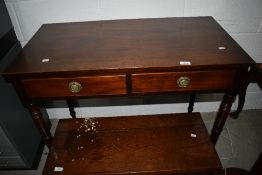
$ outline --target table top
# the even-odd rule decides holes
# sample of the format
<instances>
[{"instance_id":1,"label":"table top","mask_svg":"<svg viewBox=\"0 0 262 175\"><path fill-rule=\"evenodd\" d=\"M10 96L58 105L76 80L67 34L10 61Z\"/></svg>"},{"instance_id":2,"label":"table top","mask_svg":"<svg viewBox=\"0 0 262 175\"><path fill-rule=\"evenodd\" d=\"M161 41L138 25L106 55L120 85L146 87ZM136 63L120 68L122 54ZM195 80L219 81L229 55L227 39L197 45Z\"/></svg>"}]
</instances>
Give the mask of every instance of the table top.
<instances>
[{"instance_id":1,"label":"table top","mask_svg":"<svg viewBox=\"0 0 262 175\"><path fill-rule=\"evenodd\" d=\"M248 55L225 31L212 17L176 17L177 18L142 19L99 21L70 23L50 24L44 24L28 43L23 50L14 63L5 71L5 75L40 74L69 73L81 72L86 73L108 72L112 73L119 72L134 72L146 69L154 70L195 69L202 68L207 66L211 67L230 66L253 63L253 61ZM179 61L187 61L192 62L190 66L181 66ZM44 60L49 58L49 62Z\"/></svg>"},{"instance_id":2,"label":"table top","mask_svg":"<svg viewBox=\"0 0 262 175\"><path fill-rule=\"evenodd\" d=\"M201 118L199 113L191 114L173 114L159 115L120 117L92 118L92 124L89 120L81 119L66 119L60 120L55 135L53 145L50 151L44 170L44 174L53 174L55 167L63 167L63 174L128 174L132 173L143 174L162 174L201 172L215 172L221 169L221 164L217 154Z\"/></svg>"}]
</instances>

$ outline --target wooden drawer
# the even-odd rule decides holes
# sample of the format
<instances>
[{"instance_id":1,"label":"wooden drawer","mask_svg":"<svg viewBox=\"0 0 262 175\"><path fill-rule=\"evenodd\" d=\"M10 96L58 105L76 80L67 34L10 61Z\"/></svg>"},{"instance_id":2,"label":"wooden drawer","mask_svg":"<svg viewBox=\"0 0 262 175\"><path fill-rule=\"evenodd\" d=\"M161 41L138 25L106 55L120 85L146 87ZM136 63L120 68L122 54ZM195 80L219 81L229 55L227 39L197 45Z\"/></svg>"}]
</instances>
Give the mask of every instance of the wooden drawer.
<instances>
[{"instance_id":1,"label":"wooden drawer","mask_svg":"<svg viewBox=\"0 0 262 175\"><path fill-rule=\"evenodd\" d=\"M224 90L231 89L234 82L235 72L234 70L221 70L217 71L201 71L179 72L174 72L156 73L152 73L132 74L132 92L135 93L160 92L185 91L190 91L213 90ZM185 81L189 81L187 87L180 87L178 81Z\"/></svg>"},{"instance_id":2,"label":"wooden drawer","mask_svg":"<svg viewBox=\"0 0 262 175\"><path fill-rule=\"evenodd\" d=\"M119 95L126 94L126 82L125 75L116 75L112 76L94 76L86 77L64 78L56 78L34 79L29 79L21 80L27 94L31 97L55 97L78 96L87 96L110 95Z\"/></svg>"}]
</instances>

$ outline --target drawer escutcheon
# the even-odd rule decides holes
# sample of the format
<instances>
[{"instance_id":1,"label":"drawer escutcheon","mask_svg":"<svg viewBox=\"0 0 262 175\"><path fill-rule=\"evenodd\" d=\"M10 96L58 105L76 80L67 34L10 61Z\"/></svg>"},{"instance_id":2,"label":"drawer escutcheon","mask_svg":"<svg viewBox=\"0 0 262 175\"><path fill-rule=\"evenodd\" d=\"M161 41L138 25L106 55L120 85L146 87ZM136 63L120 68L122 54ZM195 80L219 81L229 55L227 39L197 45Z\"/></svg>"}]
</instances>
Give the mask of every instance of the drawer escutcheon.
<instances>
[{"instance_id":1,"label":"drawer escutcheon","mask_svg":"<svg viewBox=\"0 0 262 175\"><path fill-rule=\"evenodd\" d=\"M77 93L81 91L82 87L82 86L79 82L73 81L74 82L70 82L68 87L69 87L70 92L75 93Z\"/></svg>"},{"instance_id":2,"label":"drawer escutcheon","mask_svg":"<svg viewBox=\"0 0 262 175\"><path fill-rule=\"evenodd\" d=\"M183 88L187 87L190 83L190 78L189 78L185 76L181 76L183 77L179 77L177 80L177 84L178 86Z\"/></svg>"}]
</instances>

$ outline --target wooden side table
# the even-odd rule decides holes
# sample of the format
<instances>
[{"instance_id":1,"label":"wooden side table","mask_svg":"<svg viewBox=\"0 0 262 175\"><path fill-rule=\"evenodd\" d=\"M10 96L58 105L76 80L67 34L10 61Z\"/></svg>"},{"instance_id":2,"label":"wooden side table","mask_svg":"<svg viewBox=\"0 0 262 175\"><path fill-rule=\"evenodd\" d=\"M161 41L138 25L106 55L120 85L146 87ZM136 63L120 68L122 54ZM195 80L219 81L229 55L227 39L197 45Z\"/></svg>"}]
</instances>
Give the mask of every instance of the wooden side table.
<instances>
[{"instance_id":1,"label":"wooden side table","mask_svg":"<svg viewBox=\"0 0 262 175\"><path fill-rule=\"evenodd\" d=\"M98 118L94 118L90 120L82 119L77 119L73 120L67 119L60 120L55 134L54 141L49 154L43 174L47 175L56 174L70 175L109 174L111 175L116 174L120 175L127 174L199 174L214 174L220 171L222 167L220 161L199 113L194 113L190 114L174 114L141 116L117 117Z\"/></svg>"},{"instance_id":2,"label":"wooden side table","mask_svg":"<svg viewBox=\"0 0 262 175\"><path fill-rule=\"evenodd\" d=\"M52 100L57 99L71 99L120 96L129 96L180 93L188 93L192 94L203 93L225 93L220 106L211 135L212 142L215 144L222 130L236 95L243 91L247 81L248 71L255 63L252 59L227 33L212 17L183 17L181 18L141 19L129 20L99 21L88 22L56 24L44 24L25 47L17 58L3 74L16 90L23 104L29 111L35 123L46 142L50 146L52 139L50 132L43 119L41 111L35 100L40 99ZM72 115L74 116L71 102L68 101Z\"/></svg>"}]
</instances>

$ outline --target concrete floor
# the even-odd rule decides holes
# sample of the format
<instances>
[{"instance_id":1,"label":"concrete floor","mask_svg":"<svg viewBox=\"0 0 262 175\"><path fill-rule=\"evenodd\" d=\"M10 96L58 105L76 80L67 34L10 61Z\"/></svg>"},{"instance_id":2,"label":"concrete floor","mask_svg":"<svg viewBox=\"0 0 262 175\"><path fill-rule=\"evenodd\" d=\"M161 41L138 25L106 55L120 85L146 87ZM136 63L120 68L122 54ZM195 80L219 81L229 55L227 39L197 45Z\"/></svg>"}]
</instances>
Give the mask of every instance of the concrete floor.
<instances>
[{"instance_id":1,"label":"concrete floor","mask_svg":"<svg viewBox=\"0 0 262 175\"><path fill-rule=\"evenodd\" d=\"M224 168L233 167L242 168L248 170L250 170L262 149L262 110L249 110L242 112L237 120L229 118L228 119L221 135L216 145L216 149ZM215 116L215 113L202 113L203 119L209 132L211 130Z\"/></svg>"},{"instance_id":2,"label":"concrete floor","mask_svg":"<svg viewBox=\"0 0 262 175\"><path fill-rule=\"evenodd\" d=\"M262 150L262 110L249 110L242 112L237 120L229 118L228 119L225 126L223 131L216 145L216 149L218 153L222 163L225 168L231 167L235 167L242 168L248 170L252 167L259 154ZM41 175L48 153L48 149L45 148L39 165L37 170L32 170L0 171L0 175ZM202 113L203 120L210 134L216 113ZM54 133L58 120L53 120L52 123L53 125L50 132Z\"/></svg>"}]
</instances>

